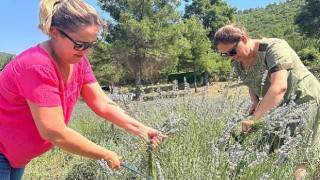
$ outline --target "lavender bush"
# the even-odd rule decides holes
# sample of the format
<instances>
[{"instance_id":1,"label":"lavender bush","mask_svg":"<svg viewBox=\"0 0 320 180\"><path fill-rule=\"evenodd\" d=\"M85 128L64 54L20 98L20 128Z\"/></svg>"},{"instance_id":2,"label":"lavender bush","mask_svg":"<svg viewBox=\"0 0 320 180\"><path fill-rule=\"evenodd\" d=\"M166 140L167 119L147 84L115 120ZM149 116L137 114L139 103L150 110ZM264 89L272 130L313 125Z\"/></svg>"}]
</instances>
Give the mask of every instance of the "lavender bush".
<instances>
[{"instance_id":1,"label":"lavender bush","mask_svg":"<svg viewBox=\"0 0 320 180\"><path fill-rule=\"evenodd\" d=\"M185 88L183 97L178 95L179 91L174 88L170 93L172 98L164 98L158 85L154 93L153 101L143 101L143 97L138 101L125 100L118 102L128 113L146 124L156 128L170 136L158 149L152 151L152 155L157 178L161 180L168 179L258 179L292 179L296 167L299 163L307 161L309 170L306 179L311 179L320 173L319 155L310 148L310 141L312 134L311 114L316 112L313 104L296 105L293 101L285 105L275 108L269 112L255 125L251 133L245 136L241 133L241 121L247 118L250 101L248 95L239 84L239 78L237 84L234 88L236 92L230 93L230 83L220 88L225 90L218 96L208 96L208 86L203 87L202 92L196 95L192 94L188 83L184 82ZM116 152L123 157L125 163L131 165L144 174L148 174L148 146L142 139L103 121L92 113L81 101L76 107L70 126L94 142ZM27 167L24 179L143 179L138 175L126 169L114 171L102 166L96 161L66 153L58 148L54 148L49 152L31 162Z\"/></svg>"}]
</instances>

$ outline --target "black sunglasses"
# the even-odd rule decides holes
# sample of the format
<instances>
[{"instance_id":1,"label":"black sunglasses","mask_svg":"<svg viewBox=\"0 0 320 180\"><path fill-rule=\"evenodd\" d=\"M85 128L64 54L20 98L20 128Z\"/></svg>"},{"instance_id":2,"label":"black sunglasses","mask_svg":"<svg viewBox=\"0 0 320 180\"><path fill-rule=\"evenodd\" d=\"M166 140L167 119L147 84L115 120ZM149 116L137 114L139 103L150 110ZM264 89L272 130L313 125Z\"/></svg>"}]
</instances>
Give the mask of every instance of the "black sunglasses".
<instances>
[{"instance_id":1,"label":"black sunglasses","mask_svg":"<svg viewBox=\"0 0 320 180\"><path fill-rule=\"evenodd\" d=\"M82 51L87 49L90 48L94 47L96 45L98 41L92 42L91 43L87 42L78 42L73 39L69 36L63 31L59 29L58 30L62 35L66 37L74 43L74 50L78 51Z\"/></svg>"},{"instance_id":2,"label":"black sunglasses","mask_svg":"<svg viewBox=\"0 0 320 180\"><path fill-rule=\"evenodd\" d=\"M228 52L224 53L220 53L221 56L235 56L237 53L237 46L240 41L240 38L236 43Z\"/></svg>"}]
</instances>

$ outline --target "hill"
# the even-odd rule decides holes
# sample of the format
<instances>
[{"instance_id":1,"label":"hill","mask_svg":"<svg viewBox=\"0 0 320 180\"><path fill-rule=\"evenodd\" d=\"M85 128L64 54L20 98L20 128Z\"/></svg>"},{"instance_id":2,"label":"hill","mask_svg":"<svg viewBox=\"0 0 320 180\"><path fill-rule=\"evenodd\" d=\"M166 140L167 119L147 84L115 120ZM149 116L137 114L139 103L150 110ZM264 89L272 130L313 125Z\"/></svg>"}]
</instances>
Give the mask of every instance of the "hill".
<instances>
[{"instance_id":1,"label":"hill","mask_svg":"<svg viewBox=\"0 0 320 180\"><path fill-rule=\"evenodd\" d=\"M13 55L5 52L4 52L0 52L0 59L6 56Z\"/></svg>"},{"instance_id":2,"label":"hill","mask_svg":"<svg viewBox=\"0 0 320 180\"><path fill-rule=\"evenodd\" d=\"M16 55L3 52L0 52L0 71L2 70L5 65L15 57L15 56Z\"/></svg>"},{"instance_id":3,"label":"hill","mask_svg":"<svg viewBox=\"0 0 320 180\"><path fill-rule=\"evenodd\" d=\"M288 0L284 2L270 4L264 8L253 8L239 12L236 18L236 22L246 27L249 33L252 38L271 37L283 38L288 41L288 42L297 52L303 49L308 46L311 46L317 49L319 48L319 40L307 38L302 35L298 32L298 28L294 21L301 9L305 4L305 0Z\"/></svg>"}]
</instances>

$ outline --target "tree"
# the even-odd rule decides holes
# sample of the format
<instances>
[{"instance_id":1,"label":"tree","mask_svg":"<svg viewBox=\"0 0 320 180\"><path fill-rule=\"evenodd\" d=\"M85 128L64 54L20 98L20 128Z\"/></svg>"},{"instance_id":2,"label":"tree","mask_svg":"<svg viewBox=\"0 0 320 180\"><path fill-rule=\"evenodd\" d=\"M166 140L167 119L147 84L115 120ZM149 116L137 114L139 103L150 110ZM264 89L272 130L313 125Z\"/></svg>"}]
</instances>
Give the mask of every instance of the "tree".
<instances>
[{"instance_id":1,"label":"tree","mask_svg":"<svg viewBox=\"0 0 320 180\"><path fill-rule=\"evenodd\" d=\"M2 71L5 66L15 57L15 55L7 53L0 52L0 71Z\"/></svg>"},{"instance_id":2,"label":"tree","mask_svg":"<svg viewBox=\"0 0 320 180\"><path fill-rule=\"evenodd\" d=\"M94 47L89 56L91 63L92 68L98 81L101 85L110 85L112 88L124 75L124 69L121 64L112 58L112 53L110 50L109 44L104 43L100 42L97 46Z\"/></svg>"},{"instance_id":3,"label":"tree","mask_svg":"<svg viewBox=\"0 0 320 180\"><path fill-rule=\"evenodd\" d=\"M310 67L316 66L319 67L320 59L320 52L316 49L313 47L305 47L305 48L298 52L298 54L302 62L306 65Z\"/></svg>"},{"instance_id":4,"label":"tree","mask_svg":"<svg viewBox=\"0 0 320 180\"><path fill-rule=\"evenodd\" d=\"M115 20L112 31L110 31L112 39L110 39L110 50L112 53L112 58L122 63L135 78L136 93L137 99L141 93L140 87L142 79L148 76L155 76L165 69L169 66L175 66L177 63L177 54L179 54L181 50L179 47L181 36L179 28L180 19L181 19L180 15L176 10L177 5L179 5L179 1L175 0L170 0L166 1L160 0L129 0L125 1L121 0L115 0L109 1L103 0L99 0L100 7L110 13L111 17Z\"/></svg>"},{"instance_id":5,"label":"tree","mask_svg":"<svg viewBox=\"0 0 320 180\"><path fill-rule=\"evenodd\" d=\"M208 31L208 36L211 41L213 40L214 34L217 30L218 29L228 23L232 22L235 16L236 10L236 8L232 7L229 6L226 2L227 1L219 0L193 0L191 4L186 6L185 8L185 12L184 16L185 18L189 18L194 15L197 15L206 29L210 29L209 33ZM189 0L185 0L183 1L189 2Z\"/></svg>"},{"instance_id":6,"label":"tree","mask_svg":"<svg viewBox=\"0 0 320 180\"><path fill-rule=\"evenodd\" d=\"M309 37L311 37L320 38L320 1L318 0L306 0L306 5L301 8L301 10L297 16L295 20L295 22L298 26L302 34L304 34Z\"/></svg>"},{"instance_id":7,"label":"tree","mask_svg":"<svg viewBox=\"0 0 320 180\"><path fill-rule=\"evenodd\" d=\"M207 34L208 30L205 29L202 24L196 16L193 16L189 19L185 19L183 32L183 36L187 39L188 45L186 49L179 55L179 65L178 63L179 70L186 71L191 71L194 73L195 91L197 93L197 83L196 78L197 74L204 72L209 72L214 66L213 53L211 47L211 41L208 39Z\"/></svg>"}]
</instances>

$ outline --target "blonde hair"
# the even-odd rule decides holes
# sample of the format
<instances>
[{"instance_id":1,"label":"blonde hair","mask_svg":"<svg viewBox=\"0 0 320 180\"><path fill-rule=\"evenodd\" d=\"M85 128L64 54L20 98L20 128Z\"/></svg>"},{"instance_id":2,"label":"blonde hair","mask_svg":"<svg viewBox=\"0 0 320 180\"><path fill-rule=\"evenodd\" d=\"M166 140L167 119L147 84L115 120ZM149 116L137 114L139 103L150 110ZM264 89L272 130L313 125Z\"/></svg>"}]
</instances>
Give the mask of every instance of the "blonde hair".
<instances>
[{"instance_id":1,"label":"blonde hair","mask_svg":"<svg viewBox=\"0 0 320 180\"><path fill-rule=\"evenodd\" d=\"M83 0L41 0L39 7L39 23L38 28L44 33L49 36L51 27L57 27L58 29L65 30L72 32L77 32L82 27L83 27L95 24L99 25L103 30L106 30L106 24L105 22L93 7L88 4Z\"/></svg>"},{"instance_id":2,"label":"blonde hair","mask_svg":"<svg viewBox=\"0 0 320 180\"><path fill-rule=\"evenodd\" d=\"M248 33L245 28L239 25L235 24L230 24L222 27L216 31L213 42L214 46L217 47L217 45L221 43L230 44L238 41L241 37L241 36L245 36L249 38Z\"/></svg>"}]
</instances>

